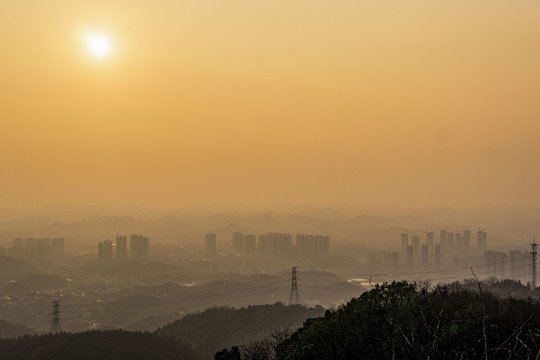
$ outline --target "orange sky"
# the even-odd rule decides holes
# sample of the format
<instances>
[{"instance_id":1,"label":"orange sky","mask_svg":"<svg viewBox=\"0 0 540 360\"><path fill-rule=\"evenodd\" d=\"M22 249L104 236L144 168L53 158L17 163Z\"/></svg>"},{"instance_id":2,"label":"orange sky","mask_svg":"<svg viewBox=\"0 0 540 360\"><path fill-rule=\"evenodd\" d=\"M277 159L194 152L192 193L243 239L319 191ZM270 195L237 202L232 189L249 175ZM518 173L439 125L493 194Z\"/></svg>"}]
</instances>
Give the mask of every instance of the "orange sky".
<instances>
[{"instance_id":1,"label":"orange sky","mask_svg":"<svg viewBox=\"0 0 540 360\"><path fill-rule=\"evenodd\" d=\"M440 0L375 1L359 0L328 1L316 0L148 1L0 0L0 206L34 207L50 203L130 205L168 207L192 204L211 206L270 206L302 203L397 207L540 205L540 3L536 0ZM93 30L108 34L114 46L111 56L98 61L87 52L81 34Z\"/></svg>"}]
</instances>

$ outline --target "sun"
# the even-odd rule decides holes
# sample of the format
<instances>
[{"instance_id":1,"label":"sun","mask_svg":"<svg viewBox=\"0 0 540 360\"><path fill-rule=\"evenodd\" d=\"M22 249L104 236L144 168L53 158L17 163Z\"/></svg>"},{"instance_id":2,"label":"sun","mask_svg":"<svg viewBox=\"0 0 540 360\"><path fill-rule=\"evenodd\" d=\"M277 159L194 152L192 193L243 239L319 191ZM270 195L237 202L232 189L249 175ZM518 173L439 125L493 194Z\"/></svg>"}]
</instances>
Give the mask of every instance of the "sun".
<instances>
[{"instance_id":1,"label":"sun","mask_svg":"<svg viewBox=\"0 0 540 360\"><path fill-rule=\"evenodd\" d=\"M102 34L93 33L95 34L88 34L85 39L88 50L93 57L99 58L103 58L110 54L111 50L111 43L108 37Z\"/></svg>"}]
</instances>

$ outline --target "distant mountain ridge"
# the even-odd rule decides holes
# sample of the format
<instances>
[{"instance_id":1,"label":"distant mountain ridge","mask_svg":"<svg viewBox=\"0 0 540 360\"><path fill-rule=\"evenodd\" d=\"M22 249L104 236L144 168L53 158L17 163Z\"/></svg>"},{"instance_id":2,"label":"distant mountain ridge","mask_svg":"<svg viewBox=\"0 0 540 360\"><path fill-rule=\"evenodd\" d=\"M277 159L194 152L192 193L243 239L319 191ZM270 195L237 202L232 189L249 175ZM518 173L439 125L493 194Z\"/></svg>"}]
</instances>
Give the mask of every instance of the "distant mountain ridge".
<instances>
[{"instance_id":1,"label":"distant mountain ridge","mask_svg":"<svg viewBox=\"0 0 540 360\"><path fill-rule=\"evenodd\" d=\"M311 207L302 207L281 211L271 210L256 212L237 212L227 211L204 214L204 210L188 208L198 213L184 212L182 208L174 210L148 210L135 207L118 208L112 207L73 207L54 205L35 210L26 210L27 219L0 222L0 237L6 239L29 236L40 237L55 237L99 239L112 239L118 234L142 233L160 241L178 241L202 244L205 233L217 233L218 244L229 244L232 232L239 231L244 233L263 234L269 232L306 233L329 235L333 241L366 242L387 244L390 246L398 241L401 232L416 233L422 237L424 232L433 231L437 233L441 229L452 231L470 230L474 233L480 229L488 232L489 243L496 244L521 242L527 244L535 233L540 234L540 207L504 207L475 210L463 210L446 207L425 210L391 211L386 215L365 212L359 214L349 208ZM75 220L62 220L62 214L69 214ZM42 214L44 218L34 219L31 215ZM8 212L13 209L0 209L0 215ZM13 213L21 215L20 210Z\"/></svg>"}]
</instances>

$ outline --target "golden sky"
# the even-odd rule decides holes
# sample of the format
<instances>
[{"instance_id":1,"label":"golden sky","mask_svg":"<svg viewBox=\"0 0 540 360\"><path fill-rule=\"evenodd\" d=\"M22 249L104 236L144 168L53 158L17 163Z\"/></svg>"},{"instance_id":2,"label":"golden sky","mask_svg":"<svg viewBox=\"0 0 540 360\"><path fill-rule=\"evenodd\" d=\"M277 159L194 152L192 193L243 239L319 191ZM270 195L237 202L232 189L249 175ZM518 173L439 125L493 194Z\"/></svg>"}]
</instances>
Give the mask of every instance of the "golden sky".
<instances>
[{"instance_id":1,"label":"golden sky","mask_svg":"<svg viewBox=\"0 0 540 360\"><path fill-rule=\"evenodd\" d=\"M193 204L209 206L269 206L298 204L350 204L371 207L395 207L540 205L540 2L536 0L387 0L230 0L117 0L0 0L0 206L34 207L50 203L75 205L98 204L172 207ZM108 35L112 45L111 55L98 59L90 55L83 39L88 31Z\"/></svg>"}]
</instances>

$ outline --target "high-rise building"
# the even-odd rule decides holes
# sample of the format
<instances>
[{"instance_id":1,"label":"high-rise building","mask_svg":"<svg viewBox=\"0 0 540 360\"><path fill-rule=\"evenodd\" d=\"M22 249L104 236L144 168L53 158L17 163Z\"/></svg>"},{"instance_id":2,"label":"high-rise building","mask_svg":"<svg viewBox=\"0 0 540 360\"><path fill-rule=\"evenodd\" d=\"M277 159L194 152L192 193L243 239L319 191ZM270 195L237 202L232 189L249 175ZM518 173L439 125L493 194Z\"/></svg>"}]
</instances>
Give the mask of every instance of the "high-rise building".
<instances>
[{"instance_id":1,"label":"high-rise building","mask_svg":"<svg viewBox=\"0 0 540 360\"><path fill-rule=\"evenodd\" d=\"M383 255L383 264L385 271L389 271L396 272L398 271L399 261L399 253L397 252L388 252Z\"/></svg>"},{"instance_id":2,"label":"high-rise building","mask_svg":"<svg viewBox=\"0 0 540 360\"><path fill-rule=\"evenodd\" d=\"M432 232L427 232L426 235L426 243L428 247L428 253L431 254L435 253L434 252L434 233ZM431 256L433 255L429 255Z\"/></svg>"},{"instance_id":3,"label":"high-rise building","mask_svg":"<svg viewBox=\"0 0 540 360\"><path fill-rule=\"evenodd\" d=\"M26 249L31 250L33 251L37 246L36 239L32 238L34 237L24 238L23 247ZM46 244L48 238L44 238L46 239L38 239L41 241L38 243L42 244Z\"/></svg>"},{"instance_id":4,"label":"high-rise building","mask_svg":"<svg viewBox=\"0 0 540 360\"><path fill-rule=\"evenodd\" d=\"M407 246L407 252L406 263L408 267L412 267L413 265L413 246Z\"/></svg>"},{"instance_id":5,"label":"high-rise building","mask_svg":"<svg viewBox=\"0 0 540 360\"><path fill-rule=\"evenodd\" d=\"M497 252L496 255L497 271L496 275L499 279L503 279L507 277L508 275L508 255L504 252Z\"/></svg>"},{"instance_id":6,"label":"high-rise building","mask_svg":"<svg viewBox=\"0 0 540 360\"><path fill-rule=\"evenodd\" d=\"M445 230L440 230L440 242L439 240L441 247L441 256L444 257L444 255L447 249L447 231Z\"/></svg>"},{"instance_id":7,"label":"high-rise building","mask_svg":"<svg viewBox=\"0 0 540 360\"><path fill-rule=\"evenodd\" d=\"M238 232L234 232L232 236L232 244L233 250L235 253L242 254L244 253L244 236L242 233Z\"/></svg>"},{"instance_id":8,"label":"high-rise building","mask_svg":"<svg viewBox=\"0 0 540 360\"><path fill-rule=\"evenodd\" d=\"M291 256L292 250L292 235L285 233L274 233L272 232L267 234L268 248L268 256L276 258L287 258Z\"/></svg>"},{"instance_id":9,"label":"high-rise building","mask_svg":"<svg viewBox=\"0 0 540 360\"><path fill-rule=\"evenodd\" d=\"M439 267L440 269L441 261L441 245L436 243L434 253L435 263L438 269Z\"/></svg>"},{"instance_id":10,"label":"high-rise building","mask_svg":"<svg viewBox=\"0 0 540 360\"><path fill-rule=\"evenodd\" d=\"M0 246L0 255L5 256L7 255L6 248L4 246Z\"/></svg>"},{"instance_id":11,"label":"high-rise building","mask_svg":"<svg viewBox=\"0 0 540 360\"><path fill-rule=\"evenodd\" d=\"M452 232L447 232L446 242L445 257L447 258L451 258L454 254L454 233Z\"/></svg>"},{"instance_id":12,"label":"high-rise building","mask_svg":"<svg viewBox=\"0 0 540 360\"><path fill-rule=\"evenodd\" d=\"M484 251L483 254L483 272L486 273L492 274L496 272L495 253L497 252L493 251Z\"/></svg>"},{"instance_id":13,"label":"high-rise building","mask_svg":"<svg viewBox=\"0 0 540 360\"><path fill-rule=\"evenodd\" d=\"M141 235L131 234L130 237L130 254L132 259L143 260L148 258L149 254L149 239Z\"/></svg>"},{"instance_id":14,"label":"high-rise building","mask_svg":"<svg viewBox=\"0 0 540 360\"><path fill-rule=\"evenodd\" d=\"M464 230L462 234L462 249L463 253L468 254L470 249L471 235L471 234L470 230Z\"/></svg>"},{"instance_id":15,"label":"high-rise building","mask_svg":"<svg viewBox=\"0 0 540 360\"><path fill-rule=\"evenodd\" d=\"M64 252L64 247L65 243L64 238L55 238L51 240L51 244L52 254L53 256L58 257L63 256Z\"/></svg>"},{"instance_id":16,"label":"high-rise building","mask_svg":"<svg viewBox=\"0 0 540 360\"><path fill-rule=\"evenodd\" d=\"M373 270L373 267L379 267L381 264L381 259L375 254L369 254L368 257L368 262L369 264L372 268Z\"/></svg>"},{"instance_id":17,"label":"high-rise building","mask_svg":"<svg viewBox=\"0 0 540 360\"><path fill-rule=\"evenodd\" d=\"M125 235L117 235L116 238L116 256L118 260L123 260L127 259L127 236Z\"/></svg>"},{"instance_id":18,"label":"high-rise building","mask_svg":"<svg viewBox=\"0 0 540 360\"><path fill-rule=\"evenodd\" d=\"M22 240L22 249L20 250L21 254L21 258L23 258L28 261L34 261L37 253L36 239L32 238L34 237L30 237ZM41 253L48 251L43 247L43 241L42 244L42 248Z\"/></svg>"},{"instance_id":19,"label":"high-rise building","mask_svg":"<svg viewBox=\"0 0 540 360\"><path fill-rule=\"evenodd\" d=\"M22 239L20 238L15 238L13 241L13 247L16 248L22 248Z\"/></svg>"},{"instance_id":20,"label":"high-rise building","mask_svg":"<svg viewBox=\"0 0 540 360\"><path fill-rule=\"evenodd\" d=\"M454 253L457 255L462 255L463 253L463 243L462 234L458 232L455 233L454 248Z\"/></svg>"},{"instance_id":21,"label":"high-rise building","mask_svg":"<svg viewBox=\"0 0 540 360\"><path fill-rule=\"evenodd\" d=\"M392 252L392 263L394 271L397 271L399 264L399 253L397 252Z\"/></svg>"},{"instance_id":22,"label":"high-rise building","mask_svg":"<svg viewBox=\"0 0 540 360\"><path fill-rule=\"evenodd\" d=\"M261 256L268 256L268 247L267 236L263 234L262 234L258 236L258 254Z\"/></svg>"},{"instance_id":23,"label":"high-rise building","mask_svg":"<svg viewBox=\"0 0 540 360\"><path fill-rule=\"evenodd\" d=\"M112 260L112 243L109 239L105 241L101 242L98 243L98 255L99 263L103 265L103 264L107 264L111 262Z\"/></svg>"},{"instance_id":24,"label":"high-rise building","mask_svg":"<svg viewBox=\"0 0 540 360\"><path fill-rule=\"evenodd\" d=\"M422 247L422 251L421 255L422 265L425 269L426 268L428 263L428 245L424 245L423 243Z\"/></svg>"},{"instance_id":25,"label":"high-rise building","mask_svg":"<svg viewBox=\"0 0 540 360\"><path fill-rule=\"evenodd\" d=\"M254 235L248 234L244 236L245 250L245 254L250 256L254 256L256 253L256 236Z\"/></svg>"},{"instance_id":26,"label":"high-rise building","mask_svg":"<svg viewBox=\"0 0 540 360\"><path fill-rule=\"evenodd\" d=\"M205 235L205 250L207 255L210 256L215 256L217 252L216 249L216 234L215 234L210 233Z\"/></svg>"},{"instance_id":27,"label":"high-rise building","mask_svg":"<svg viewBox=\"0 0 540 360\"><path fill-rule=\"evenodd\" d=\"M508 265L509 277L513 279L518 280L525 277L529 272L529 270L532 265L532 259L528 251L510 250L508 258L509 258Z\"/></svg>"},{"instance_id":28,"label":"high-rise building","mask_svg":"<svg viewBox=\"0 0 540 360\"><path fill-rule=\"evenodd\" d=\"M504 252L491 251L484 251L483 257L484 257L483 265L484 267L484 271L488 277L495 276L493 277L503 278L507 276L508 266L508 255Z\"/></svg>"},{"instance_id":29,"label":"high-rise building","mask_svg":"<svg viewBox=\"0 0 540 360\"><path fill-rule=\"evenodd\" d=\"M402 233L401 236L401 255L404 262L406 263L408 247L408 237L409 237L408 233Z\"/></svg>"},{"instance_id":30,"label":"high-rise building","mask_svg":"<svg viewBox=\"0 0 540 360\"><path fill-rule=\"evenodd\" d=\"M413 258L415 262L419 262L418 261L420 258L420 250L421 252L420 243L420 238L417 236L412 236L411 240L413 249Z\"/></svg>"},{"instance_id":31,"label":"high-rise building","mask_svg":"<svg viewBox=\"0 0 540 360\"><path fill-rule=\"evenodd\" d=\"M383 254L383 259L382 264L387 268L392 266L392 252L388 252L388 253Z\"/></svg>"},{"instance_id":32,"label":"high-rise building","mask_svg":"<svg viewBox=\"0 0 540 360\"><path fill-rule=\"evenodd\" d=\"M50 238L46 237L48 238L43 238L35 239L35 246L43 245L50 248L51 244ZM24 239L27 240L29 240L28 239ZM28 238L30 239L32 238ZM33 244L33 241L32 242Z\"/></svg>"},{"instance_id":33,"label":"high-rise building","mask_svg":"<svg viewBox=\"0 0 540 360\"><path fill-rule=\"evenodd\" d=\"M23 244L22 239L18 238L17 238L13 240L13 247L8 248L7 254L9 256L21 259L26 258L26 249L23 249L22 244Z\"/></svg>"},{"instance_id":34,"label":"high-rise building","mask_svg":"<svg viewBox=\"0 0 540 360\"><path fill-rule=\"evenodd\" d=\"M40 238L35 240L35 247L36 251L35 252L39 261L46 261L50 259L51 255L51 242L50 238Z\"/></svg>"},{"instance_id":35,"label":"high-rise building","mask_svg":"<svg viewBox=\"0 0 540 360\"><path fill-rule=\"evenodd\" d=\"M477 233L477 248L479 252L483 252L486 250L487 244L487 234L485 231L479 230Z\"/></svg>"},{"instance_id":36,"label":"high-rise building","mask_svg":"<svg viewBox=\"0 0 540 360\"><path fill-rule=\"evenodd\" d=\"M297 257L306 259L313 258L318 258L325 257L329 255L329 237L321 235L314 235L296 234L296 253Z\"/></svg>"}]
</instances>

